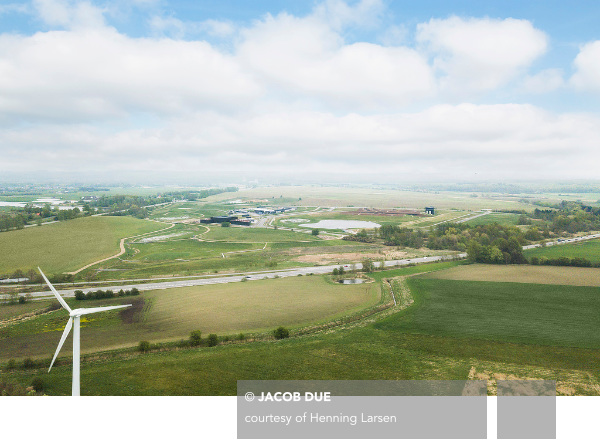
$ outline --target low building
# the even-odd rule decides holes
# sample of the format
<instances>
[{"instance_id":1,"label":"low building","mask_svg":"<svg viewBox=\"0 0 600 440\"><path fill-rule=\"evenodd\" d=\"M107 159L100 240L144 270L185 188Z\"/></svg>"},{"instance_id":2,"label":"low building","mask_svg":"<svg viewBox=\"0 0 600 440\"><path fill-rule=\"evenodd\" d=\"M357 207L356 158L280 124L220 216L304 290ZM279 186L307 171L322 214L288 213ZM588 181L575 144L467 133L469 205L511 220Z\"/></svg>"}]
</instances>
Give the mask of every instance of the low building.
<instances>
[{"instance_id":1,"label":"low building","mask_svg":"<svg viewBox=\"0 0 600 440\"><path fill-rule=\"evenodd\" d=\"M427 214L434 215L435 213L435 208L433 207L425 207L425 211Z\"/></svg>"}]
</instances>

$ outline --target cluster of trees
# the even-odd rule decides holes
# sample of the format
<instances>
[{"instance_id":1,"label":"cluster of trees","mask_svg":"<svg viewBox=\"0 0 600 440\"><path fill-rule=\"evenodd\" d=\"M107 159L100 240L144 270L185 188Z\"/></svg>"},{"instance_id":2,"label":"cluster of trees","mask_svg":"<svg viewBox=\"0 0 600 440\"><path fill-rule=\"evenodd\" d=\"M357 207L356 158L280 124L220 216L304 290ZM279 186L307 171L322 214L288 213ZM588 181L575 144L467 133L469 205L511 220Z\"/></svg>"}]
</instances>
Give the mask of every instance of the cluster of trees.
<instances>
[{"instance_id":1,"label":"cluster of trees","mask_svg":"<svg viewBox=\"0 0 600 440\"><path fill-rule=\"evenodd\" d=\"M60 221L68 220L82 216L82 211L78 208L60 210L56 207L52 209L47 204L44 208L28 205L23 208L14 208L11 212L0 214L0 232L17 229L23 229L28 224L35 221L39 226L44 219L54 219Z\"/></svg>"},{"instance_id":2,"label":"cluster of trees","mask_svg":"<svg viewBox=\"0 0 600 440\"><path fill-rule=\"evenodd\" d=\"M396 225L383 225L378 230L378 236L383 240L385 245L394 246L404 246L414 248L420 248L424 245L425 233L419 230L414 230L400 227Z\"/></svg>"},{"instance_id":3,"label":"cluster of trees","mask_svg":"<svg viewBox=\"0 0 600 440\"><path fill-rule=\"evenodd\" d=\"M515 226L505 226L495 223L484 225L471 226L464 223L443 223L428 232L405 228L395 225L384 225L377 230L377 235L385 245L418 248L425 246L433 250L447 249L466 252L471 260L484 263L505 264L519 264L527 262L522 252L522 246L530 240L541 240L549 231L541 231L535 227L530 228L525 232ZM372 269L372 264L367 264L368 268Z\"/></svg>"},{"instance_id":4,"label":"cluster of trees","mask_svg":"<svg viewBox=\"0 0 600 440\"><path fill-rule=\"evenodd\" d=\"M122 289L115 293L111 290L98 290L85 293L81 290L75 290L75 300L93 300L111 298L117 297L132 296L136 296L140 294L139 290L135 287L130 290L124 290Z\"/></svg>"},{"instance_id":5,"label":"cluster of trees","mask_svg":"<svg viewBox=\"0 0 600 440\"><path fill-rule=\"evenodd\" d=\"M467 252L468 258L472 261L480 263L497 264L525 264L527 261L523 254L522 247L514 236L508 240L500 239L489 245L483 245L474 240L470 241L467 248Z\"/></svg>"},{"instance_id":6,"label":"cluster of trees","mask_svg":"<svg viewBox=\"0 0 600 440\"><path fill-rule=\"evenodd\" d=\"M14 229L23 229L28 222L28 216L19 213L17 214L0 214L0 232L2 232Z\"/></svg>"},{"instance_id":7,"label":"cluster of trees","mask_svg":"<svg viewBox=\"0 0 600 440\"><path fill-rule=\"evenodd\" d=\"M361 230L355 234L351 234L343 237L344 240L361 242L366 243L371 243L375 241L375 237L368 232L367 230L363 229Z\"/></svg>"},{"instance_id":8,"label":"cluster of trees","mask_svg":"<svg viewBox=\"0 0 600 440\"><path fill-rule=\"evenodd\" d=\"M547 228L551 231L557 234L566 232L573 233L600 229L600 208L593 207L582 204L578 202L562 201L561 203L549 206L550 209L535 209L532 214L533 218L544 220L547 222Z\"/></svg>"}]
</instances>

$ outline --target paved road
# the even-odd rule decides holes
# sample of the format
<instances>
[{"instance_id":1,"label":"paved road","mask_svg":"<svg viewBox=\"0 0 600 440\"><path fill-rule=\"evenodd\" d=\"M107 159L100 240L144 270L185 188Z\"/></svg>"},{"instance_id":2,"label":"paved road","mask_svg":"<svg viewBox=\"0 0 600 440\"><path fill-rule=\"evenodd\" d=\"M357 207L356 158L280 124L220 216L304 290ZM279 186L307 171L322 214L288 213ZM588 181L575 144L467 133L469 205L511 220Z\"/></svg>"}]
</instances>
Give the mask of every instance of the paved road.
<instances>
[{"instance_id":1,"label":"paved road","mask_svg":"<svg viewBox=\"0 0 600 440\"><path fill-rule=\"evenodd\" d=\"M128 290L134 287L141 291L169 289L173 288L206 285L222 284L242 281L245 277L248 281L269 278L279 278L313 274L322 274L331 273L334 268L340 267L340 265L330 265L326 266L316 266L266 272L256 272L239 275L214 277L210 278L181 280L125 285L103 286L102 290L110 290L117 291L121 289ZM438 261L447 260L454 258L453 256L432 256L399 260L384 261L384 267L404 266L404 265ZM52 293L48 291L30 292L32 298L41 298L52 297ZM362 263L356 263L343 265L346 270L362 269ZM75 289L60 289L61 296L70 297L74 296ZM84 292L94 291L99 288L86 288L80 289ZM464 258L467 254L459 254L458 258ZM380 262L374 262L375 267L380 267Z\"/></svg>"},{"instance_id":2,"label":"paved road","mask_svg":"<svg viewBox=\"0 0 600 440\"><path fill-rule=\"evenodd\" d=\"M281 278L301 275L330 273L341 265L327 265L262 272L251 272L237 275L219 276L209 278L178 280L126 285L105 286L101 289L117 291L121 289L127 290L135 287L141 291L156 290L204 285L222 284L242 281L245 277L248 281L269 278ZM404 266L412 264L450 260L456 258L466 258L466 252L449 256L434 256L385 261L384 267ZM600 233L568 239L560 239L556 241L547 243L546 246L550 246L578 242L591 239L600 238ZM37 298L51 297L51 292L47 291L31 292L32 297ZM345 269L362 269L362 263L343 264ZM74 296L74 289L63 289L58 291L65 297ZM542 246L538 244L523 246L523 250ZM80 289L86 292L97 290L97 288ZM374 262L374 267L380 267L380 262Z\"/></svg>"},{"instance_id":3,"label":"paved road","mask_svg":"<svg viewBox=\"0 0 600 440\"><path fill-rule=\"evenodd\" d=\"M556 241L546 243L545 246L552 246L561 245L588 240L598 238L600 238L600 234L593 234L584 236L565 239L559 239ZM535 244L531 245L523 246L524 250L533 248L542 247L542 244Z\"/></svg>"}]
</instances>

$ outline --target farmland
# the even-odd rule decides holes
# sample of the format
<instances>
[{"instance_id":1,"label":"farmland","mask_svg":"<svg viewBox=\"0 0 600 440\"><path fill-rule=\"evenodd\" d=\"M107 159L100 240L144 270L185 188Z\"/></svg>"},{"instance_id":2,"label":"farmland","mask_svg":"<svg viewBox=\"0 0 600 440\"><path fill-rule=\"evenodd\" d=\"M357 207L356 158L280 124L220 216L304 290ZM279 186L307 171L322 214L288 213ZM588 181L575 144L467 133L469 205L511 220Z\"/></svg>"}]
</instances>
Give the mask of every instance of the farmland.
<instances>
[{"instance_id":1,"label":"farmland","mask_svg":"<svg viewBox=\"0 0 600 440\"><path fill-rule=\"evenodd\" d=\"M0 233L0 248L3 254L0 260L0 273L11 272L17 269L26 270L40 266L49 273L54 273L72 271L94 261L111 256L119 252L119 242L121 238L142 234L165 228L169 224L140 220L129 217L88 217L42 226Z\"/></svg>"},{"instance_id":2,"label":"farmland","mask_svg":"<svg viewBox=\"0 0 600 440\"><path fill-rule=\"evenodd\" d=\"M93 302L94 306L107 304L135 303L133 316L114 311L95 316L82 324L84 336L82 350L87 352L134 345L143 339L155 342L180 338L187 338L191 330L200 330L204 333L230 334L267 331L283 324L292 328L332 319L372 306L380 300L380 293L378 284L344 285L329 282L323 277L314 276L268 280L259 280L243 283L189 287L146 292L139 297L127 299L119 298ZM0 339L1 358L29 356L51 356L66 320L66 312L59 310L13 326L9 330L10 339ZM71 299L72 307L91 306ZM16 310L19 306L1 308Z\"/></svg>"},{"instance_id":3,"label":"farmland","mask_svg":"<svg viewBox=\"0 0 600 440\"><path fill-rule=\"evenodd\" d=\"M385 320L374 325L378 329L455 338L471 338L523 344L544 345L600 349L600 336L598 332L597 311L600 306L600 298L597 288L585 286L563 286L517 283L436 280L437 272L431 275L409 280L409 284L416 303L405 312L403 320Z\"/></svg>"},{"instance_id":4,"label":"farmland","mask_svg":"<svg viewBox=\"0 0 600 440\"><path fill-rule=\"evenodd\" d=\"M445 191L416 191L381 189L305 186L289 186L246 189L238 191L235 195L221 194L209 197L205 200L210 203L227 201L233 197L237 199L263 199L277 204L280 198L287 198L302 206L349 207L364 207L393 208L400 207L420 209L431 205L444 209L468 209L472 210L487 209L531 209L530 205L520 202L518 196L506 195L502 196L481 194L477 197L472 197L472 193Z\"/></svg>"},{"instance_id":5,"label":"farmland","mask_svg":"<svg viewBox=\"0 0 600 440\"><path fill-rule=\"evenodd\" d=\"M474 264L455 268L436 274L437 278L448 280L483 281L521 283L547 284L581 286L600 286L600 269L594 268L564 267L520 265L490 265Z\"/></svg>"}]
</instances>

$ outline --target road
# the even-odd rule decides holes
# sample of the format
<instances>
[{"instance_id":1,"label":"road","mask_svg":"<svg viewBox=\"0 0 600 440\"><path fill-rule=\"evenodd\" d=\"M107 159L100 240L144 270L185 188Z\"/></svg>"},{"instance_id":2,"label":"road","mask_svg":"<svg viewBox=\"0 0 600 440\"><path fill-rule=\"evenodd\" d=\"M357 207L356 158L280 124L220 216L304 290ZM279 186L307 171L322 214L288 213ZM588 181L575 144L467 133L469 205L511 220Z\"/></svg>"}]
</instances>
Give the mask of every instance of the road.
<instances>
[{"instance_id":1,"label":"road","mask_svg":"<svg viewBox=\"0 0 600 440\"><path fill-rule=\"evenodd\" d=\"M593 234L580 237L576 237L567 239L559 239L556 241L546 243L545 246L552 246L561 245L588 240L596 238L600 238L600 233L598 234ZM533 248L542 247L542 244L535 244L531 245L523 246L524 250Z\"/></svg>"},{"instance_id":2,"label":"road","mask_svg":"<svg viewBox=\"0 0 600 440\"><path fill-rule=\"evenodd\" d=\"M102 290L110 290L117 291L121 289L125 290L129 290L135 287L140 291L159 290L174 288L207 285L223 284L235 282L240 282L244 279L249 281L270 278L280 278L314 274L324 274L331 273L334 268L338 268L342 265L330 265L326 266L318 266L297 268L263 272L250 272L245 274L229 276L218 276L210 278L145 283L125 285L103 286ZM461 254L453 256L435 256L398 260L384 261L384 267L391 267L430 262L449 260L453 258L464 258L467 254ZM58 290L62 296L69 297L74 296L74 290L81 290L86 293L90 291L94 291L99 288L70 289L64 289ZM51 291L39 291L29 293L34 298L43 298L52 297ZM343 265L346 270L362 269L362 263L356 263ZM374 262L374 267L380 267L380 262Z\"/></svg>"},{"instance_id":3,"label":"road","mask_svg":"<svg viewBox=\"0 0 600 440\"><path fill-rule=\"evenodd\" d=\"M240 282L244 279L249 281L270 278L282 278L302 275L331 273L335 267L339 269L339 265L317 266L259 272L250 272L233 275L219 276L208 278L177 280L125 285L103 286L102 289L117 291L121 289L129 290L135 287L141 291L158 290L205 285L225 284L235 282ZM384 261L384 267L406 266L406 265L466 258L466 253L445 256L432 256L398 260ZM550 246L578 242L591 239L600 238L600 233L568 239L560 239L556 241L547 243L546 246ZM32 298L47 298L53 295L48 291L31 292ZM346 270L362 270L362 263L343 264ZM58 291L64 296L72 297L76 289L62 289ZM96 291L98 287L78 289L85 292ZM539 244L523 246L524 250L542 246ZM380 262L374 262L374 267L380 267Z\"/></svg>"}]
</instances>

